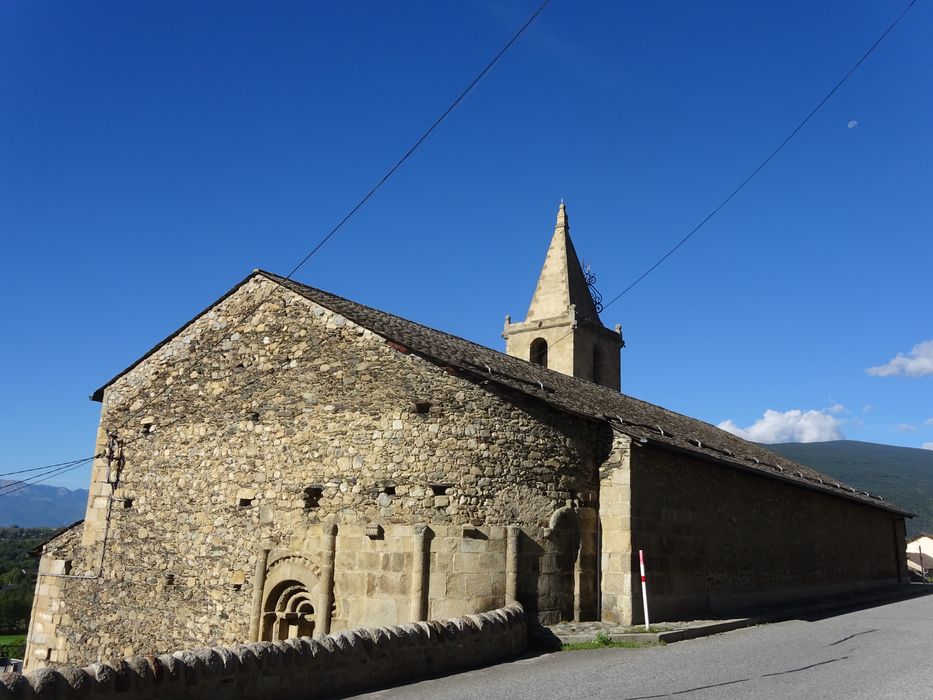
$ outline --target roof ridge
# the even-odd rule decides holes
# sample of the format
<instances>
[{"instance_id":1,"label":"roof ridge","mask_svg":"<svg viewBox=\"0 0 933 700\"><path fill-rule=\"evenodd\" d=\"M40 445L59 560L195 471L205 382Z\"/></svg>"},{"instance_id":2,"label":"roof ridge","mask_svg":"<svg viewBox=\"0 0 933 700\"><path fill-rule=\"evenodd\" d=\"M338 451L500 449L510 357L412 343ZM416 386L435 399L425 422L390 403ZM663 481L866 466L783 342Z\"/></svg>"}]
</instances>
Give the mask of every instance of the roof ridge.
<instances>
[{"instance_id":1,"label":"roof ridge","mask_svg":"<svg viewBox=\"0 0 933 700\"><path fill-rule=\"evenodd\" d=\"M492 352L507 360L530 364L526 361L498 350L447 331L431 327L424 324L375 307L371 307L356 301L298 281L282 277L258 268L256 272L261 273L286 286L293 284L322 295L344 302L364 307L405 323L417 326L432 333L441 334L457 341L469 344L484 352ZM535 364L536 370L547 372L563 380L568 380L581 383L587 387L596 386L616 395L622 395L621 393L594 383L588 380L568 375L550 368ZM645 403L649 403L634 397L627 397ZM379 335L385 335L381 331Z\"/></svg>"},{"instance_id":2,"label":"roof ridge","mask_svg":"<svg viewBox=\"0 0 933 700\"><path fill-rule=\"evenodd\" d=\"M93 394L92 399L102 400L105 388L136 367L180 334L218 304L230 297L258 275L313 303L320 304L384 338L405 346L429 361L487 378L499 385L546 403L565 413L611 424L610 417L616 417L643 432L640 437L656 438L654 431L660 431L659 443L683 449L729 466L748 467L733 455L738 452L763 475L774 476L768 462L777 461L800 476L813 482L813 487L834 495L850 497L831 486L836 480L723 430L711 424L591 382L548 369L456 335L339 296L265 270L255 269L248 276L152 348ZM864 491L851 490L857 501L908 515L887 501L882 504ZM673 442L676 436L683 444Z\"/></svg>"}]
</instances>

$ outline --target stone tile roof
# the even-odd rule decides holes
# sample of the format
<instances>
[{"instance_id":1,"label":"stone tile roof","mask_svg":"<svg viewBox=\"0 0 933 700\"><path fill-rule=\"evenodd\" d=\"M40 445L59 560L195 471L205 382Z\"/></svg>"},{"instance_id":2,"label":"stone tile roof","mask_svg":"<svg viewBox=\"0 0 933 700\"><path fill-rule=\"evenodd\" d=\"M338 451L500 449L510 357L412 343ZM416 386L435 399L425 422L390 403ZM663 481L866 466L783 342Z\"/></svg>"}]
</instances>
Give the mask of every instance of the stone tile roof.
<instances>
[{"instance_id":1,"label":"stone tile roof","mask_svg":"<svg viewBox=\"0 0 933 700\"><path fill-rule=\"evenodd\" d=\"M84 523L84 518L56 531L53 535L39 543L26 553L30 558L39 558L42 554L43 548L48 544L62 536L72 531L76 528Z\"/></svg>"},{"instance_id":2,"label":"stone tile roof","mask_svg":"<svg viewBox=\"0 0 933 700\"><path fill-rule=\"evenodd\" d=\"M589 382L556 372L458 337L258 269L220 299L227 297L256 275L261 275L314 302L335 312L393 342L404 351L410 351L443 366L449 366L483 381L490 381L544 401L564 411L607 422L616 430L632 437L636 444L651 445L691 455L878 507L903 515L912 516L879 496L855 489L809 468L772 453L757 444L746 441L709 424ZM101 401L104 389L182 331L187 323L94 393L91 398Z\"/></svg>"},{"instance_id":3,"label":"stone tile roof","mask_svg":"<svg viewBox=\"0 0 933 700\"><path fill-rule=\"evenodd\" d=\"M565 375L460 338L264 271L266 277L376 333L438 363L452 366L482 379L492 381L530 395L570 412L608 421L615 429L630 436L642 444L653 443L737 467L884 508L902 514L907 513L878 496L857 490L809 468L774 454L756 444L746 441L707 423L614 391L590 382Z\"/></svg>"}]
</instances>

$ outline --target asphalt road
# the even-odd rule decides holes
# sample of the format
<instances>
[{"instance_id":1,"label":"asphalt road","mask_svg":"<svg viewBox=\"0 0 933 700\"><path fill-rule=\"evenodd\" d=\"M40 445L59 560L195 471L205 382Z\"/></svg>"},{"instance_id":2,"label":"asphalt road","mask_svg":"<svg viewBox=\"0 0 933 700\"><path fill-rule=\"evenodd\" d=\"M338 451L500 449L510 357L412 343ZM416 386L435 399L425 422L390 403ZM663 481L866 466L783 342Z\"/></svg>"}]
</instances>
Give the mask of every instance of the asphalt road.
<instances>
[{"instance_id":1,"label":"asphalt road","mask_svg":"<svg viewBox=\"0 0 933 700\"><path fill-rule=\"evenodd\" d=\"M362 695L357 697L443 700L447 698L507 698L511 700L558 698L611 698L619 700L643 700L658 698L748 698L763 699L810 698L933 699L933 595L819 619L790 621L755 627L660 647L637 649L607 649L554 653Z\"/></svg>"}]
</instances>

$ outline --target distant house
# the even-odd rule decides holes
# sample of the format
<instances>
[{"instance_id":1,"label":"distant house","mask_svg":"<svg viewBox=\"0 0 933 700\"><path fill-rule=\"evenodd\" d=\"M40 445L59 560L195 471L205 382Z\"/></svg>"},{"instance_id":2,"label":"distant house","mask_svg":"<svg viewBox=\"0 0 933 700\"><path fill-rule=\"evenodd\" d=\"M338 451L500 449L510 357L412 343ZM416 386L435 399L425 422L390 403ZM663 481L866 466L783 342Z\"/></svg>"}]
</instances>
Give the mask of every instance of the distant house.
<instances>
[{"instance_id":1,"label":"distant house","mask_svg":"<svg viewBox=\"0 0 933 700\"><path fill-rule=\"evenodd\" d=\"M912 578L916 577L922 580L924 579L928 580L933 579L933 535L926 533L920 533L918 536L907 542L906 546L908 569Z\"/></svg>"}]
</instances>

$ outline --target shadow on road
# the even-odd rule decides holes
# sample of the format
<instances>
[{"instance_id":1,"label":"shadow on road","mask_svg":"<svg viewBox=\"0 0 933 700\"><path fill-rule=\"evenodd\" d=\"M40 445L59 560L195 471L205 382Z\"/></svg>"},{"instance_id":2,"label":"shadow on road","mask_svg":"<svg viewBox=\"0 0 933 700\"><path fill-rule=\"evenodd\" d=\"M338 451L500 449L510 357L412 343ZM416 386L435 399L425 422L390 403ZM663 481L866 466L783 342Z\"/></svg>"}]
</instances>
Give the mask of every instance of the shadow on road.
<instances>
[{"instance_id":1,"label":"shadow on road","mask_svg":"<svg viewBox=\"0 0 933 700\"><path fill-rule=\"evenodd\" d=\"M933 585L916 583L890 590L867 593L858 593L803 599L778 604L757 606L719 611L709 616L710 620L727 620L741 618L750 618L768 622L797 619L811 622L894 603L902 600L929 595L933 595Z\"/></svg>"}]
</instances>

